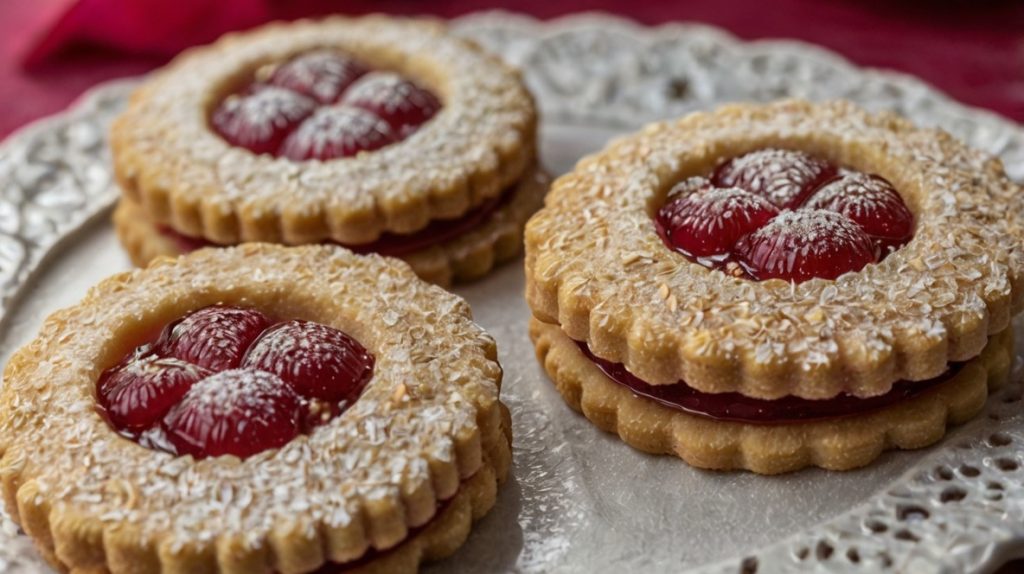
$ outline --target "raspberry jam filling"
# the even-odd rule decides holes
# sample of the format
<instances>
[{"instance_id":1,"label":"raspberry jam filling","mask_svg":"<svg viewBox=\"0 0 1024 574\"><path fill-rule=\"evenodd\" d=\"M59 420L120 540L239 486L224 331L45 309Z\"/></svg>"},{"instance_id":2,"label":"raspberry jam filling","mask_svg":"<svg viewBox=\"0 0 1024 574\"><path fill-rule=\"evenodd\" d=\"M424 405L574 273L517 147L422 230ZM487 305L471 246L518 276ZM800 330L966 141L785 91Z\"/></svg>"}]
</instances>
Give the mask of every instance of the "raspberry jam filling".
<instances>
[{"instance_id":1,"label":"raspberry jam filling","mask_svg":"<svg viewBox=\"0 0 1024 574\"><path fill-rule=\"evenodd\" d=\"M373 374L374 358L359 342L337 329L304 320L274 321L257 310L216 305L197 310L165 326L155 339L142 345L101 375L96 389L101 412L120 434L152 449L199 459L228 455L244 458L283 446L301 434L307 434L339 415L358 398Z\"/></svg>"},{"instance_id":2,"label":"raspberry jam filling","mask_svg":"<svg viewBox=\"0 0 1024 574\"><path fill-rule=\"evenodd\" d=\"M755 424L788 424L827 420L869 413L916 397L951 379L962 368L962 363L951 363L946 372L936 378L920 381L901 381L896 383L888 393L874 397L860 398L845 394L829 399L814 400L790 396L772 400L755 399L738 393L705 393L692 388L682 381L668 385L650 385L631 374L622 364L610 362L593 355L585 343L576 341L578 346L585 356L597 366L611 380L630 389L634 394L654 401L664 406L690 414L719 420Z\"/></svg>"},{"instance_id":3,"label":"raspberry jam filling","mask_svg":"<svg viewBox=\"0 0 1024 574\"><path fill-rule=\"evenodd\" d=\"M374 253L389 256L401 256L452 240L473 230L487 222L495 212L508 203L515 195L516 186L512 186L501 194L458 218L433 220L425 228L410 234L383 233L375 242L353 245L328 242L341 245L359 254ZM184 235L166 226L157 226L158 231L173 242L180 252L190 252L198 249L219 245L203 239Z\"/></svg>"},{"instance_id":4,"label":"raspberry jam filling","mask_svg":"<svg viewBox=\"0 0 1024 574\"><path fill-rule=\"evenodd\" d=\"M375 150L407 138L441 110L441 102L432 92L393 72L374 71L342 52L323 49L301 54L283 63L260 68L251 81L221 101L211 114L210 123L213 129L228 142L258 154L269 154L297 161L341 158Z\"/></svg>"},{"instance_id":5,"label":"raspberry jam filling","mask_svg":"<svg viewBox=\"0 0 1024 574\"><path fill-rule=\"evenodd\" d=\"M797 283L814 278L833 279L884 259L888 254L906 244L913 236L914 217L892 184L880 176L842 169L828 161L799 151L764 148L726 161L708 178L692 177L674 186L655 218L656 228L666 245L705 266L751 280L780 279Z\"/></svg>"}]
</instances>

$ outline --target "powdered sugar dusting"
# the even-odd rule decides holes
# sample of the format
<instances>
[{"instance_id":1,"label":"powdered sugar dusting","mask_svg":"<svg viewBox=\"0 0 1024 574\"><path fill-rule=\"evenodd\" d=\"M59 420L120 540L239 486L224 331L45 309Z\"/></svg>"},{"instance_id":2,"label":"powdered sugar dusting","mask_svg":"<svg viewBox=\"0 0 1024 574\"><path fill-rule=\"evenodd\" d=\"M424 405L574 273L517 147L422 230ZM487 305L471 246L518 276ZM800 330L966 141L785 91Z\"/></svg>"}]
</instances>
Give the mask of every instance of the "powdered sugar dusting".
<instances>
[{"instance_id":1,"label":"powdered sugar dusting","mask_svg":"<svg viewBox=\"0 0 1024 574\"><path fill-rule=\"evenodd\" d=\"M409 136L439 110L441 105L434 95L394 73L370 72L351 91L346 89L368 71L338 50L313 50L278 65L271 73L268 65L256 71L254 83L242 87L240 93L229 95L213 113L212 123L228 141L257 153L268 153L297 161L315 159L323 161L372 151ZM336 105L314 105L309 97L321 104L331 104L343 95L346 101ZM261 83L260 78L268 75L271 86Z\"/></svg>"},{"instance_id":2,"label":"powdered sugar dusting","mask_svg":"<svg viewBox=\"0 0 1024 574\"><path fill-rule=\"evenodd\" d=\"M913 230L913 216L899 195L889 182L877 176L860 173L848 173L821 186L808 201L805 205L811 208L829 209L845 215L860 225L863 230L871 236L888 240L883 248L895 248L909 240Z\"/></svg>"},{"instance_id":3,"label":"powdered sugar dusting","mask_svg":"<svg viewBox=\"0 0 1024 574\"><path fill-rule=\"evenodd\" d=\"M372 374L373 358L359 343L341 331L316 323L305 321L287 321L267 330L247 353L243 365L273 372L289 383L305 396L335 403L356 398ZM397 323L397 315L390 313L384 317L394 317L393 326Z\"/></svg>"},{"instance_id":4,"label":"powdered sugar dusting","mask_svg":"<svg viewBox=\"0 0 1024 574\"><path fill-rule=\"evenodd\" d=\"M155 344L155 351L160 354L171 356L214 370L219 370L237 366L250 343L270 324L270 320L257 310L228 307L217 305L198 310L167 326Z\"/></svg>"},{"instance_id":5,"label":"powdered sugar dusting","mask_svg":"<svg viewBox=\"0 0 1024 574\"><path fill-rule=\"evenodd\" d=\"M764 200L758 197L737 188L716 188L705 193L691 196L694 203L698 206L696 210L682 218L677 218L672 221L678 225L685 225L709 234L721 230L730 219L737 218L745 222L751 222L751 210L765 208Z\"/></svg>"},{"instance_id":6,"label":"powdered sugar dusting","mask_svg":"<svg viewBox=\"0 0 1024 574\"><path fill-rule=\"evenodd\" d=\"M301 119L307 115L310 108L308 99L287 90L273 87L265 87L250 96L237 99L239 117L255 128L257 135L265 138L272 129L283 127L287 124Z\"/></svg>"},{"instance_id":7,"label":"powdered sugar dusting","mask_svg":"<svg viewBox=\"0 0 1024 574\"><path fill-rule=\"evenodd\" d=\"M670 245L680 249L686 254L693 257L728 256L737 240L763 226L778 214L778 209L766 199L737 188L706 187L698 182L683 183L697 191L684 196L677 191L675 197L660 209L657 216L659 225L663 228Z\"/></svg>"},{"instance_id":8,"label":"powdered sugar dusting","mask_svg":"<svg viewBox=\"0 0 1024 574\"><path fill-rule=\"evenodd\" d=\"M737 252L755 276L763 279L773 277L801 281L815 277L832 279L843 273L859 271L865 265L875 260L875 254L871 241L860 227L844 215L831 211L815 209L802 209L794 211L785 211L759 230L742 239L737 246Z\"/></svg>"},{"instance_id":9,"label":"powdered sugar dusting","mask_svg":"<svg viewBox=\"0 0 1024 574\"><path fill-rule=\"evenodd\" d=\"M780 208L793 208L800 204L815 183L836 172L828 163L797 151L781 149L764 149L739 156L722 165L714 175L714 183L723 186L736 186L764 196Z\"/></svg>"},{"instance_id":10,"label":"powdered sugar dusting","mask_svg":"<svg viewBox=\"0 0 1024 574\"><path fill-rule=\"evenodd\" d=\"M276 67L268 79L269 83L297 91L313 98L322 103L332 103L357 79L367 72L365 68L338 50L315 50L301 55Z\"/></svg>"},{"instance_id":11,"label":"powdered sugar dusting","mask_svg":"<svg viewBox=\"0 0 1024 574\"><path fill-rule=\"evenodd\" d=\"M230 454L244 457L279 445L297 434L295 410L302 419L302 432L309 432L340 414L357 399L373 372L373 357L358 342L337 329L309 321L286 321L271 326L272 320L256 309L217 305L196 310L164 327L156 341L140 345L115 367L104 372L98 383L100 400L116 430L145 446L176 454L188 453L200 458ZM271 383L283 387L275 394L266 392L264 380L248 381L263 372ZM270 428L272 419L291 431L280 434ZM170 444L163 437L161 427L170 432ZM259 431L261 425L270 430Z\"/></svg>"},{"instance_id":12,"label":"powdered sugar dusting","mask_svg":"<svg viewBox=\"0 0 1024 574\"><path fill-rule=\"evenodd\" d=\"M274 151L286 132L288 132L314 110L314 101L290 90L276 87L264 87L251 94L231 95L215 113L211 121L218 131L233 144L252 149L257 153Z\"/></svg>"},{"instance_id":13,"label":"powdered sugar dusting","mask_svg":"<svg viewBox=\"0 0 1024 574\"><path fill-rule=\"evenodd\" d=\"M687 178L675 184L670 190L667 195L667 201L677 198L704 192L711 190L714 186L707 178L698 176Z\"/></svg>"},{"instance_id":14,"label":"powdered sugar dusting","mask_svg":"<svg viewBox=\"0 0 1024 574\"><path fill-rule=\"evenodd\" d=\"M862 234L858 226L846 217L830 211L818 209L803 209L783 212L768 225L756 234L762 236L773 236L786 235L802 249L816 251L829 248L826 244L833 238L836 243L848 243L856 241Z\"/></svg>"},{"instance_id":15,"label":"powdered sugar dusting","mask_svg":"<svg viewBox=\"0 0 1024 574\"><path fill-rule=\"evenodd\" d=\"M420 123L433 116L440 108L440 103L434 95L394 73L377 72L369 74L357 81L343 97L343 102L368 109L391 123L395 129L405 133L417 129Z\"/></svg>"},{"instance_id":16,"label":"powdered sugar dusting","mask_svg":"<svg viewBox=\"0 0 1024 574\"><path fill-rule=\"evenodd\" d=\"M892 194L885 188L880 186L875 178L867 174L854 172L845 174L841 179L831 184L824 185L809 199L806 205L810 208L835 209L835 205L840 202L845 206L849 207L851 214L859 216L869 216L882 209L888 204L892 204ZM841 182L843 185L834 185Z\"/></svg>"},{"instance_id":17,"label":"powdered sugar dusting","mask_svg":"<svg viewBox=\"0 0 1024 574\"><path fill-rule=\"evenodd\" d=\"M244 412L254 419L266 416L273 405L273 400L289 392L286 385L274 374L254 369L231 369L216 373L200 381L189 390L182 401L203 406L213 416L226 417L238 412Z\"/></svg>"},{"instance_id":18,"label":"powdered sugar dusting","mask_svg":"<svg viewBox=\"0 0 1024 574\"><path fill-rule=\"evenodd\" d=\"M894 188L882 177L844 168L840 177L829 175L837 172L836 166L824 159L807 153L769 148L744 154L727 161L714 175L736 180L736 187L717 186L700 177L691 177L672 187L668 202L659 209L657 217L658 226L668 245L704 265L736 276L759 279L776 278L793 281L805 281L816 277L832 279L845 272L858 271L866 264L883 258L912 238L913 217ZM798 182L791 187L795 194L785 200L786 208L809 213L820 207L831 211L818 217L788 217L777 219L767 230L763 227L780 213L766 197L765 189L782 181ZM812 195L810 205L803 199Z\"/></svg>"},{"instance_id":19,"label":"powdered sugar dusting","mask_svg":"<svg viewBox=\"0 0 1024 574\"><path fill-rule=\"evenodd\" d=\"M97 385L98 402L105 410L115 428L126 430L131 433L143 431L159 420L188 390L195 382L212 373L203 367L172 357L161 357L151 351L151 346L147 345L140 349L142 354L137 353L118 366L102 374Z\"/></svg>"},{"instance_id":20,"label":"powdered sugar dusting","mask_svg":"<svg viewBox=\"0 0 1024 574\"><path fill-rule=\"evenodd\" d=\"M170 410L162 424L168 442L175 447L174 454L189 454L199 459L215 456L231 455L245 458L273 448L278 448L293 440L301 431L300 399L293 390L274 374L252 369L233 369L216 373L199 382L188 391L181 401Z\"/></svg>"},{"instance_id":21,"label":"powdered sugar dusting","mask_svg":"<svg viewBox=\"0 0 1024 574\"><path fill-rule=\"evenodd\" d=\"M395 141L395 136L388 124L371 113L357 108L345 107L326 107L320 109L303 123L285 140L280 155L298 160L315 158L323 160L354 155L362 151L372 151Z\"/></svg>"},{"instance_id":22,"label":"powdered sugar dusting","mask_svg":"<svg viewBox=\"0 0 1024 574\"><path fill-rule=\"evenodd\" d=\"M183 371L187 376L198 377L204 374L207 371L201 367L188 362L171 357L160 357L154 354L146 356L138 360L130 361L124 370L129 373L139 375L150 374L156 372L163 372L169 368Z\"/></svg>"}]
</instances>

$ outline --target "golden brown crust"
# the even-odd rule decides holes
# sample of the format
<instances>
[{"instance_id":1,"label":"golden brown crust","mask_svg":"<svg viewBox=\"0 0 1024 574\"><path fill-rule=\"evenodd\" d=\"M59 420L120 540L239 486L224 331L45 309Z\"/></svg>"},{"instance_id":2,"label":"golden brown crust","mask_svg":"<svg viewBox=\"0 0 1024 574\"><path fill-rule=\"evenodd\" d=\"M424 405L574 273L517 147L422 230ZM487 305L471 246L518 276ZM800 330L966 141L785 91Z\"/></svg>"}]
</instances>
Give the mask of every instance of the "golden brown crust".
<instances>
[{"instance_id":1,"label":"golden brown crust","mask_svg":"<svg viewBox=\"0 0 1024 574\"><path fill-rule=\"evenodd\" d=\"M235 248L205 249L176 260L160 258L147 269L113 276L92 289L79 305L52 314L35 340L14 354L6 369L0 399L0 490L10 513L43 550L72 571L151 572L304 572L329 561L354 561L369 548L388 549L405 540L410 529L431 521L439 501L454 496L467 478L472 499L474 479L486 483L505 477L510 463L507 412L498 400L501 375L493 340L476 326L464 301L417 279L405 263L376 256L358 257L343 249L323 246L292 248L252 243ZM310 435L243 461L228 456L198 461L154 451L119 437L95 410L95 380L153 328L196 308L222 302L249 305L277 315L310 319L346 330L376 355L375 375L362 396L348 411ZM451 546L466 521L453 518L452 532L437 534L438 544L416 544L425 557ZM483 496L473 514L484 512L491 503Z\"/></svg>"},{"instance_id":2,"label":"golden brown crust","mask_svg":"<svg viewBox=\"0 0 1024 574\"><path fill-rule=\"evenodd\" d=\"M359 567L348 569L353 574L416 574L422 563L443 559L455 553L468 538L473 523L487 514L496 502L498 487L507 479L511 454L508 446L511 440L510 425L506 422L501 426L507 438L503 448L498 442L493 456L485 457L485 464L471 477L463 482L455 496L449 501L443 503L444 507L440 514L431 519L426 527L400 543L397 547L383 551L379 556L366 561ZM144 550L141 554L134 552L114 552L113 547L107 550L108 560L118 554L124 565L109 564L106 571L159 572L160 564L152 555L148 561ZM37 550L52 567L65 572L68 566L56 558L50 533L37 527L30 530L35 538ZM27 499L35 495L30 489L19 495Z\"/></svg>"},{"instance_id":3,"label":"golden brown crust","mask_svg":"<svg viewBox=\"0 0 1024 574\"><path fill-rule=\"evenodd\" d=\"M440 22L372 16L352 19L338 16L322 20L271 24L249 32L228 35L211 45L189 50L141 86L110 131L115 176L127 195L145 208L154 220L186 234L221 244L260 241L299 244L331 240L347 244L369 243L384 232L409 233L426 226L431 220L457 216L488 200L519 179L535 160L536 108L516 71L467 40L448 35ZM224 94L259 67L311 49L326 46L340 48L376 68L394 70L434 90L445 104L441 112L409 138L371 153L336 160L298 162L254 154L226 143L209 129L206 116Z\"/></svg>"},{"instance_id":4,"label":"golden brown crust","mask_svg":"<svg viewBox=\"0 0 1024 574\"><path fill-rule=\"evenodd\" d=\"M447 507L425 530L406 541L399 547L352 571L358 574L413 574L419 571L421 562L437 560L451 555L464 543L470 532L472 521L492 509L496 499L497 485L493 470L485 466L479 473L467 481Z\"/></svg>"},{"instance_id":5,"label":"golden brown crust","mask_svg":"<svg viewBox=\"0 0 1024 574\"><path fill-rule=\"evenodd\" d=\"M867 465L885 450L921 448L942 439L948 424L961 424L976 415L982 408L989 392L1007 379L1011 363L1013 334L1010 328L993 336L980 355L963 366L957 375L925 394L869 414L827 421L778 425L760 425L716 420L675 410L634 394L627 388L609 379L558 326L534 319L530 322L530 334L535 344L537 356L566 402L603 430L617 434L628 444L642 451L658 454L674 454L693 466L718 470L745 469L761 474L778 474L812 466L835 470L847 470Z\"/></svg>"},{"instance_id":6,"label":"golden brown crust","mask_svg":"<svg viewBox=\"0 0 1024 574\"><path fill-rule=\"evenodd\" d=\"M494 212L488 220L472 231L444 243L401 256L422 279L446 287L455 282L470 281L483 276L495 266L518 255L522 248L523 228L529 217L541 207L550 182L549 176L535 167L517 185L513 198ZM157 257L181 255L182 251L172 240L160 233L144 211L130 199L122 197L113 214L114 229L134 265L144 266Z\"/></svg>"},{"instance_id":7,"label":"golden brown crust","mask_svg":"<svg viewBox=\"0 0 1024 574\"><path fill-rule=\"evenodd\" d=\"M122 246L128 255L133 265L140 267L144 267L154 260L160 257L176 257L182 253L171 239L159 232L143 209L128 198L122 197L118 202L113 212L112 221L115 232Z\"/></svg>"},{"instance_id":8,"label":"golden brown crust","mask_svg":"<svg viewBox=\"0 0 1024 574\"><path fill-rule=\"evenodd\" d=\"M544 207L526 226L527 299L536 318L560 325L572 339L587 341L596 355L621 364L650 384L670 384L682 379L705 393L733 391L762 399L793 395L824 399L845 392L858 396L882 395L897 380L922 380L939 375L949 362L975 357L990 335L1005 329L1024 302L1024 233L1022 193L1006 176L998 160L968 148L942 131L920 129L891 114L869 114L846 102L815 103L787 101L764 105L738 104L650 126L580 161L573 172L556 180ZM833 281L815 279L796 285L777 280L753 282L706 268L663 246L651 218L671 184L691 175L706 174L724 159L769 146L804 150L859 170L877 173L892 181L917 216L914 240L882 261Z\"/></svg>"},{"instance_id":9,"label":"golden brown crust","mask_svg":"<svg viewBox=\"0 0 1024 574\"><path fill-rule=\"evenodd\" d=\"M452 555L467 539L473 522L483 517L495 505L498 486L506 480L509 470L511 435L511 424L506 410L502 428L505 436L504 449L499 453L505 462L495 465L487 464L476 475L465 481L460 490L441 514L434 518L424 530L404 542L397 548L357 569L351 571L356 574L416 574L422 562L438 560Z\"/></svg>"}]
</instances>

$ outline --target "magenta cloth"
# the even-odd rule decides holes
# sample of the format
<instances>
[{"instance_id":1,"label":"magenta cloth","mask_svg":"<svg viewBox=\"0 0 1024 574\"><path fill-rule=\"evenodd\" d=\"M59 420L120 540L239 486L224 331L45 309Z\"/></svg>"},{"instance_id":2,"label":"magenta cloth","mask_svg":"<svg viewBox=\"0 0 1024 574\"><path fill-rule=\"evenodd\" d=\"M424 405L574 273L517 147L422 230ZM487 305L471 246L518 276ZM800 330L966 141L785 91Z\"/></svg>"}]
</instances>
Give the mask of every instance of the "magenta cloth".
<instances>
[{"instance_id":1,"label":"magenta cloth","mask_svg":"<svg viewBox=\"0 0 1024 574\"><path fill-rule=\"evenodd\" d=\"M29 68L43 63L50 57L71 46L85 44L101 45L124 53L167 55L173 54L188 46L210 42L226 31L248 27L266 21L272 16L269 5L262 0L238 0L215 2L204 0L144 1L132 0L81 0L67 4L65 10L50 26L46 26L22 61Z\"/></svg>"},{"instance_id":2,"label":"magenta cloth","mask_svg":"<svg viewBox=\"0 0 1024 574\"><path fill-rule=\"evenodd\" d=\"M992 0L982 2L963 0L689 0L685 2L638 2L634 0L581 1L515 0L499 7L547 18L588 9L620 14L648 24L686 20L718 25L743 38L797 38L829 47L860 65L893 69L917 75L963 102L990 109L1018 121L1024 121L1024 2ZM5 108L0 117L0 138L31 120L61 110L88 87L105 79L141 73L161 64L186 46L208 42L226 30L244 28L272 19L289 19L343 10L353 15L377 11L402 14L430 14L449 17L496 6L479 0L424 1L408 0L97 0L0 0L0 98Z\"/></svg>"}]
</instances>

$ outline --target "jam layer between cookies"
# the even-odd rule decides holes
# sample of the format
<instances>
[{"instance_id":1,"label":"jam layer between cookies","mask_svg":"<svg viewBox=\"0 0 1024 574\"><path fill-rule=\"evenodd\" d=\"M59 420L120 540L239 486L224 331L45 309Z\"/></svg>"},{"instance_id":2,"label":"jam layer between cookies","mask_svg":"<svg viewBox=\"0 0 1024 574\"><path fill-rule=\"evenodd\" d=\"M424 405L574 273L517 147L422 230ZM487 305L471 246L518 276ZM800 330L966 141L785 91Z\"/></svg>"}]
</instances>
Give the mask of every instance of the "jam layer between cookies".
<instances>
[{"instance_id":1,"label":"jam layer between cookies","mask_svg":"<svg viewBox=\"0 0 1024 574\"><path fill-rule=\"evenodd\" d=\"M227 455L244 458L285 445L300 434L307 434L337 416L356 401L373 375L374 358L359 342L341 331L318 323L297 320L275 321L256 309L214 306L196 310L164 327L156 338L143 344L102 374L96 388L100 407L110 424L123 436L152 449L199 459Z\"/></svg>"},{"instance_id":2,"label":"jam layer between cookies","mask_svg":"<svg viewBox=\"0 0 1024 574\"><path fill-rule=\"evenodd\" d=\"M362 152L370 152L405 139L414 133L441 109L442 103L432 92L393 72L375 71L340 51L323 49L304 53L278 65L269 65L259 69L252 80L227 96L213 111L209 120L214 131L231 144L259 154L268 154L296 161L333 159L354 156Z\"/></svg>"},{"instance_id":3,"label":"jam layer between cookies","mask_svg":"<svg viewBox=\"0 0 1024 574\"><path fill-rule=\"evenodd\" d=\"M431 221L425 228L410 234L383 233L375 242L353 245L331 242L327 243L340 245L356 253L363 254L376 253L381 255L399 257L433 246L442 244L474 230L487 222L494 213L510 202L515 196L519 185L513 185L500 194L462 216L457 218ZM167 226L158 226L158 231L173 242L183 252L189 252L206 247L215 247L220 245L203 239L184 235Z\"/></svg>"},{"instance_id":4,"label":"jam layer between cookies","mask_svg":"<svg viewBox=\"0 0 1024 574\"><path fill-rule=\"evenodd\" d=\"M655 217L656 228L666 245L701 265L751 280L781 279L798 283L815 278L832 279L880 261L913 238L914 217L893 185L881 176L841 168L824 159L803 152L780 149L763 149L730 159L719 166L709 178L693 177L674 185Z\"/></svg>"},{"instance_id":5,"label":"jam layer between cookies","mask_svg":"<svg viewBox=\"0 0 1024 574\"><path fill-rule=\"evenodd\" d=\"M638 396L686 413L718 420L755 424L790 424L826 420L869 413L917 397L949 380L958 373L964 363L952 363L941 376L921 381L898 381L889 392L874 397L860 398L845 394L829 399L816 400L790 396L772 400L752 398L735 392L707 393L696 390L682 381L669 385L651 385L631 374L622 364L608 361L594 355L585 343L576 341L579 350L611 380L628 388Z\"/></svg>"}]
</instances>

